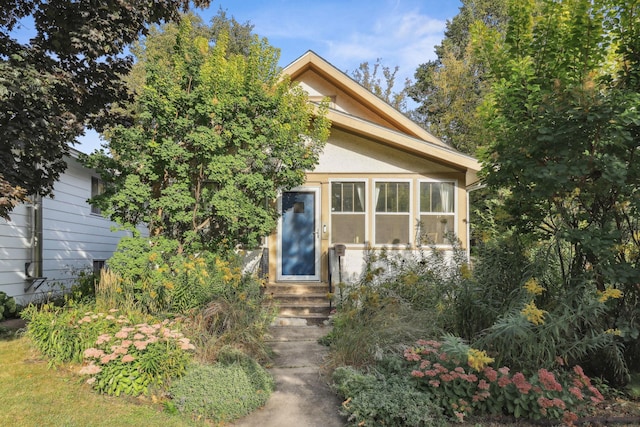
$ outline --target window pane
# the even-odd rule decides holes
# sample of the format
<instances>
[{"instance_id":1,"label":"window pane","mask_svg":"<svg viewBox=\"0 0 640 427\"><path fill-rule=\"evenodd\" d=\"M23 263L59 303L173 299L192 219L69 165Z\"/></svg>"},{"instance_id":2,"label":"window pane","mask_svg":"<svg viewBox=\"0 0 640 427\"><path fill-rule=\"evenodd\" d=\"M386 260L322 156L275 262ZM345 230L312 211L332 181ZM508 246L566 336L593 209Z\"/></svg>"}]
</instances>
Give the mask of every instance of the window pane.
<instances>
[{"instance_id":1,"label":"window pane","mask_svg":"<svg viewBox=\"0 0 640 427\"><path fill-rule=\"evenodd\" d=\"M409 212L410 200L410 194L409 187L410 187L409 183L397 183L398 193L398 199L397 212Z\"/></svg>"},{"instance_id":2,"label":"window pane","mask_svg":"<svg viewBox=\"0 0 640 427\"><path fill-rule=\"evenodd\" d=\"M354 195L353 188L353 183L343 183L343 212L353 212L353 199Z\"/></svg>"},{"instance_id":3,"label":"window pane","mask_svg":"<svg viewBox=\"0 0 640 427\"><path fill-rule=\"evenodd\" d=\"M420 212L431 212L431 189L432 183L424 182L420 182Z\"/></svg>"},{"instance_id":4,"label":"window pane","mask_svg":"<svg viewBox=\"0 0 640 427\"><path fill-rule=\"evenodd\" d=\"M455 186L452 182L432 183L428 183L422 182L420 189L420 212L433 212L454 213L454 206Z\"/></svg>"},{"instance_id":5,"label":"window pane","mask_svg":"<svg viewBox=\"0 0 640 427\"><path fill-rule=\"evenodd\" d=\"M387 190L386 192L387 185L384 183L376 183L376 212L386 212L386 198Z\"/></svg>"},{"instance_id":6,"label":"window pane","mask_svg":"<svg viewBox=\"0 0 640 427\"><path fill-rule=\"evenodd\" d=\"M342 212L342 184L334 182L331 187L332 211L335 212Z\"/></svg>"},{"instance_id":7,"label":"window pane","mask_svg":"<svg viewBox=\"0 0 640 427\"><path fill-rule=\"evenodd\" d=\"M405 244L409 243L409 215L391 215L377 214L375 222L375 231L376 235L375 240L375 244Z\"/></svg>"},{"instance_id":8,"label":"window pane","mask_svg":"<svg viewBox=\"0 0 640 427\"><path fill-rule=\"evenodd\" d=\"M454 215L421 215L420 221L421 231L421 244L446 244L445 238L446 234L454 231L455 221Z\"/></svg>"},{"instance_id":9,"label":"window pane","mask_svg":"<svg viewBox=\"0 0 640 427\"><path fill-rule=\"evenodd\" d=\"M344 244L355 243L365 243L365 214L333 214L331 222L331 239L332 243L340 243Z\"/></svg>"},{"instance_id":10,"label":"window pane","mask_svg":"<svg viewBox=\"0 0 640 427\"><path fill-rule=\"evenodd\" d=\"M410 185L408 182L404 183L388 182L383 182L379 183L376 183L376 195L377 199L376 204L376 212L409 212L410 200Z\"/></svg>"},{"instance_id":11,"label":"window pane","mask_svg":"<svg viewBox=\"0 0 640 427\"><path fill-rule=\"evenodd\" d=\"M360 182L358 183L354 183L354 212L364 212L365 200L365 182Z\"/></svg>"}]
</instances>

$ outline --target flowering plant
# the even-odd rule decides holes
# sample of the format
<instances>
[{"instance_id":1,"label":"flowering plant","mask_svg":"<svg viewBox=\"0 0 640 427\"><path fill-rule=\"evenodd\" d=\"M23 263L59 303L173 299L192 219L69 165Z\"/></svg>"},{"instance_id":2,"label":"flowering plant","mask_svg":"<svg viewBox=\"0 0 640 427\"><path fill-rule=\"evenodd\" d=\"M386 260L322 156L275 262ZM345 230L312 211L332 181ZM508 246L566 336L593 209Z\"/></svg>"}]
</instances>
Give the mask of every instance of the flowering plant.
<instances>
[{"instance_id":1,"label":"flowering plant","mask_svg":"<svg viewBox=\"0 0 640 427\"><path fill-rule=\"evenodd\" d=\"M461 422L475 410L482 413L508 413L518 418L545 419L561 420L570 426L588 406L603 401L601 393L595 388L579 366L575 366L571 371L552 372L545 369L540 369L532 375L527 376L521 372L511 373L509 367L502 367L497 370L490 366L493 361L485 352L466 346L459 338L450 336L441 341L418 341L416 346L405 350L404 356L412 368L411 374L418 382L419 387L430 394L441 404L447 415Z\"/></svg>"},{"instance_id":2,"label":"flowering plant","mask_svg":"<svg viewBox=\"0 0 640 427\"><path fill-rule=\"evenodd\" d=\"M189 350L194 350L195 346L177 330L173 329L176 323L168 320L152 324L142 323L131 325L125 316L114 317L116 310L112 309L110 314L105 318L123 325L116 333L105 333L99 336L95 342L95 346L84 350L84 357L87 364L80 369L80 374L92 376L86 381L100 392L111 395L127 394L131 395L148 394L150 386L163 384L167 379L183 375L189 360Z\"/></svg>"}]
</instances>

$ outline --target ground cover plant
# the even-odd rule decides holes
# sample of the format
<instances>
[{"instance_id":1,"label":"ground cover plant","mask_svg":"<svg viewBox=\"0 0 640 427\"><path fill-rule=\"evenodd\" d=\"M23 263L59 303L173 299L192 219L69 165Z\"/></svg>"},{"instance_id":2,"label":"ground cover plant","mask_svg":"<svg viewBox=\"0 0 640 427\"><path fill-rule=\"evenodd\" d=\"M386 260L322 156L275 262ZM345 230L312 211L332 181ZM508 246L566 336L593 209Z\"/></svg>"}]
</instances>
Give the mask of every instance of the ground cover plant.
<instances>
[{"instance_id":1,"label":"ground cover plant","mask_svg":"<svg viewBox=\"0 0 640 427\"><path fill-rule=\"evenodd\" d=\"M353 424L377 424L393 420L394 425L422 425L423 421L406 422L406 414L421 411L433 418L430 422L458 422L484 416L510 416L516 419L538 420L544 419L569 425L591 414L603 397L597 386L611 392L613 383L602 383L614 365L628 370L622 351L622 333L611 326L609 319L621 295L615 288L600 292L565 292L555 264L541 242L529 247L511 242L494 241L489 251L480 250L473 266L468 265L465 257L456 256L457 244L452 255L430 249L411 255L382 250L370 252L359 284L343 285L343 296L339 300L332 333L323 340L330 345L336 391L346 400L342 410ZM421 397L411 401L422 409L402 407L399 403L397 384L405 384L407 397L417 392ZM618 351L604 363L579 365L608 351ZM382 404L379 397L370 392L372 384L387 393L388 404ZM410 340L410 336L421 331L426 339ZM387 369L391 358L396 369ZM402 316L403 311L415 316ZM506 268L518 264L518 269Z\"/></svg>"},{"instance_id":2,"label":"ground cover plant","mask_svg":"<svg viewBox=\"0 0 640 427\"><path fill-rule=\"evenodd\" d=\"M186 416L201 420L228 421L244 415L265 403L274 388L271 377L254 359L268 360L269 355L264 340L273 317L273 309L264 298L261 281L254 277L242 273L237 259L201 252L197 254L178 253L167 239L134 239L124 240L116 255L108 262L114 269L102 273L93 298L78 292L68 295L61 305L48 304L26 307L23 317L29 322L26 335L49 361L50 365L66 370L70 363L81 365L74 369L96 392L107 395L141 397L165 403L165 408L183 412ZM193 408L192 386L204 391L220 407L197 410ZM181 377L185 377L189 392L180 396L183 403L175 402L170 387L181 384ZM225 378L224 387L212 387L221 378Z\"/></svg>"}]
</instances>

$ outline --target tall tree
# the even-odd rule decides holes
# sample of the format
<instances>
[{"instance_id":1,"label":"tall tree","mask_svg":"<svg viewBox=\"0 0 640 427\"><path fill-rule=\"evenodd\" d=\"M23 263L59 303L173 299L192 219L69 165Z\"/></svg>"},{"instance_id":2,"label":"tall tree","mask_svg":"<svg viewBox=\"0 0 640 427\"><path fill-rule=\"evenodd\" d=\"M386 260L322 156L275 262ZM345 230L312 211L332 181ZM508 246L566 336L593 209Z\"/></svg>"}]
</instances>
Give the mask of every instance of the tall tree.
<instances>
[{"instance_id":1,"label":"tall tree","mask_svg":"<svg viewBox=\"0 0 640 427\"><path fill-rule=\"evenodd\" d=\"M3 1L0 16L0 162L2 169L0 203L0 217L7 218L13 206L28 194L47 195L51 193L54 183L66 167L63 157L68 153L70 145L84 132L85 126L100 130L108 123L118 119L109 111L112 104L127 97L127 91L120 77L127 73L132 63L131 57L123 54L123 50L147 30L147 25L177 18L180 10L189 8L189 0L166 0L151 2L140 0L123 1L119 0L50 0L46 1L20 0ZM12 34L14 29L33 19L35 34L28 42L17 40ZM207 5L210 0L195 0L195 6Z\"/></svg>"},{"instance_id":2,"label":"tall tree","mask_svg":"<svg viewBox=\"0 0 640 427\"><path fill-rule=\"evenodd\" d=\"M571 247L570 257L563 260L566 286L574 288L587 284L602 292L611 287L622 289L632 303L638 295L637 285L640 281L640 163L638 159L640 141L640 3L620 0L567 0L560 2L549 0L510 1L509 25L504 35L486 26L477 26L475 34L477 51L495 82L483 106L492 142L482 157L485 182L492 188L507 188L509 196L504 204L510 214L509 222L521 232L530 233L568 243Z\"/></svg>"},{"instance_id":3,"label":"tall tree","mask_svg":"<svg viewBox=\"0 0 640 427\"><path fill-rule=\"evenodd\" d=\"M191 19L185 17L178 28L173 25L164 26L164 34L173 34L172 49L161 49L144 56L145 83L135 100L136 117L132 127L116 126L109 134L110 157L99 151L88 158L88 164L100 170L105 183L106 193L94 200L110 218L125 226L134 227L141 222L148 224L151 235L161 235L177 240L183 249L206 248L220 250L241 243L253 244L276 227L277 212L273 203L279 191L299 185L304 181L305 171L313 168L328 134L329 124L323 107L316 111L301 88L282 78L277 64L279 52L255 35L248 46L248 55L229 52L229 37L225 30L220 32L213 43L193 27ZM157 43L148 37L146 44L157 47Z\"/></svg>"},{"instance_id":4,"label":"tall tree","mask_svg":"<svg viewBox=\"0 0 640 427\"><path fill-rule=\"evenodd\" d=\"M392 69L382 64L381 58L378 58L371 68L369 62L364 62L359 65L358 69L351 72L353 79L380 98L395 108L401 111L405 111L406 107L406 93L404 89L398 92L393 91L396 82L395 78L400 67L396 66ZM382 74L382 78L378 73L380 70ZM409 82L405 82L406 87Z\"/></svg>"},{"instance_id":5,"label":"tall tree","mask_svg":"<svg viewBox=\"0 0 640 427\"><path fill-rule=\"evenodd\" d=\"M482 129L476 113L488 85L485 78L483 65L476 60L469 46L471 25L477 20L492 28L502 29L506 21L505 0L463 0L459 14L449 21L442 44L436 47L437 59L420 65L415 74L415 82L407 88L407 95L419 104L410 114L412 118L434 134L455 148L466 153L475 154L476 148L483 142Z\"/></svg>"}]
</instances>

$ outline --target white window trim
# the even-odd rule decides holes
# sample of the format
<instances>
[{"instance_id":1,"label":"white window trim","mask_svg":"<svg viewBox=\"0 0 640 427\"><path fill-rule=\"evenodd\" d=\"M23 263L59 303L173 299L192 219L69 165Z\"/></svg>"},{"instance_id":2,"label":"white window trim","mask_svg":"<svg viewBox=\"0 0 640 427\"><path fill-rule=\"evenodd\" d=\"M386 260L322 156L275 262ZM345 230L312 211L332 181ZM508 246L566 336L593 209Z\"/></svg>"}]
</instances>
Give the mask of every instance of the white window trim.
<instances>
[{"instance_id":1,"label":"white window trim","mask_svg":"<svg viewBox=\"0 0 640 427\"><path fill-rule=\"evenodd\" d=\"M372 180L371 191L370 190L371 203L370 201L372 219L371 224L372 231L371 245L374 247L412 247L415 243L413 240L415 236L412 236L413 223L414 217L415 196L414 179L389 177L387 178L376 178ZM376 243L376 204L375 191L377 183L409 183L409 211L405 213L396 212L380 213L386 215L396 215L400 216L409 215L409 220L408 231L409 241L396 244L380 244Z\"/></svg>"},{"instance_id":2,"label":"white window trim","mask_svg":"<svg viewBox=\"0 0 640 427\"><path fill-rule=\"evenodd\" d=\"M365 247L368 241L370 215L369 211L370 201L368 200L369 196L368 188L369 186L369 180L365 178L331 178L329 181L329 244L333 245L337 243L344 244L348 247ZM365 198L364 209L365 233L363 242L355 243L333 242L333 235L331 234L333 217L332 204L332 185L334 182L349 183L364 183L365 189L364 187ZM341 215L359 215L362 213L348 212L340 212Z\"/></svg>"},{"instance_id":3,"label":"white window trim","mask_svg":"<svg viewBox=\"0 0 640 427\"><path fill-rule=\"evenodd\" d=\"M458 184L458 180L452 179L419 179L416 187L415 196L417 210L416 225L422 215L441 215L446 213L422 212L420 204L421 199L420 194L420 188L422 183L453 183L454 185L453 211L454 221L454 232L457 237L459 233L458 226L459 210L457 193L459 189ZM436 244L435 248L451 248L452 244ZM430 245L425 245L420 241L415 242L417 247L421 247L432 246ZM415 236L418 233L414 233Z\"/></svg>"}]
</instances>

